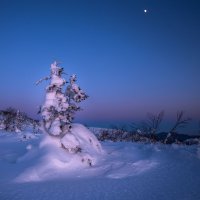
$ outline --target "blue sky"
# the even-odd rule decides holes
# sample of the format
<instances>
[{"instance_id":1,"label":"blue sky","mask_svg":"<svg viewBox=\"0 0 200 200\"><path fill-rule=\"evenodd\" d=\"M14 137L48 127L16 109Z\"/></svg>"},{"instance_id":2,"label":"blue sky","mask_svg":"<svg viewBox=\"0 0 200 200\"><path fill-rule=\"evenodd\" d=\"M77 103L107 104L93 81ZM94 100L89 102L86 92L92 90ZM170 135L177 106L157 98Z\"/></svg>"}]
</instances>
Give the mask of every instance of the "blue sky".
<instances>
[{"instance_id":1,"label":"blue sky","mask_svg":"<svg viewBox=\"0 0 200 200\"><path fill-rule=\"evenodd\" d=\"M5 108L9 106L19 108L35 117L39 106L44 101L44 89L48 83L43 83L39 86L34 85L35 81L49 74L49 65L54 60L60 61L68 74L76 73L81 87L89 94L90 98L82 104L84 110L77 116L78 120L94 124L109 123L116 121L131 121L144 119L147 112L157 113L161 110L165 110L167 120L173 120L177 110L185 110L187 115L196 120L200 120L200 88L200 20L200 2L192 0L161 0L113 1L77 0L66 1L56 0L42 1L0 0L0 45L0 68L1 72L0 85L0 108ZM145 8L148 12L144 13Z\"/></svg>"}]
</instances>

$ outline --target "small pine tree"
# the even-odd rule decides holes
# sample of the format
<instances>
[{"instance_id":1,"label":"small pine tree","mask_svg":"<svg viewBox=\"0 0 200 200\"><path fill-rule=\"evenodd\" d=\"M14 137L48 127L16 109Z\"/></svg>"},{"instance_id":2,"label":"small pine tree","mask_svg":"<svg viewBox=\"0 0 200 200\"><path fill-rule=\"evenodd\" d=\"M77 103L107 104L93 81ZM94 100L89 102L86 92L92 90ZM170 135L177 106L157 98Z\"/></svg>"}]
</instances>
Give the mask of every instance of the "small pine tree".
<instances>
[{"instance_id":1,"label":"small pine tree","mask_svg":"<svg viewBox=\"0 0 200 200\"><path fill-rule=\"evenodd\" d=\"M38 81L36 84L38 84L44 80L50 80L50 83L46 89L46 98L44 103L40 110L42 116L43 122L43 126L45 130L49 135L54 136L62 137L68 132L70 132L72 122L74 118L75 113L81 109L77 104L84 100L88 97L80 88L76 83L76 75L71 75L70 80L65 92L63 91L63 87L68 83L62 76L64 72L63 68L59 67L56 61L51 64L51 72L49 77L46 77Z\"/></svg>"},{"instance_id":2,"label":"small pine tree","mask_svg":"<svg viewBox=\"0 0 200 200\"><path fill-rule=\"evenodd\" d=\"M80 164L85 164L90 166L94 165L98 156L103 153L101 145L97 139L92 132L90 132L87 128L80 124L72 124L73 119L76 112L80 110L79 103L84 100L88 97L80 88L76 83L76 75L70 76L69 82L62 78L64 72L63 68L60 67L57 62L51 63L51 72L49 77L46 77L38 81L37 84L45 80L50 80L50 82L46 89L46 95L44 105L40 108L40 112L42 116L43 126L44 132L47 133L42 146L45 148L45 145L59 145L68 153L77 154L75 159L79 158ZM48 137L49 135L57 138ZM56 141L56 143L53 142Z\"/></svg>"}]
</instances>

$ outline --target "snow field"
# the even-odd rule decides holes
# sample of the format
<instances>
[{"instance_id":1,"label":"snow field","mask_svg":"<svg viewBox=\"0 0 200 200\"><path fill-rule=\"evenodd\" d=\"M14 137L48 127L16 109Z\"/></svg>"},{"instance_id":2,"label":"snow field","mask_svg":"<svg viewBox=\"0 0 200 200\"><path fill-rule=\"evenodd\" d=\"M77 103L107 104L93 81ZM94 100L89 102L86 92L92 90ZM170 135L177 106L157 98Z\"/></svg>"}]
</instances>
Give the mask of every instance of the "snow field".
<instances>
[{"instance_id":1,"label":"snow field","mask_svg":"<svg viewBox=\"0 0 200 200\"><path fill-rule=\"evenodd\" d=\"M5 134L0 134L0 200L23 200L27 199L32 200L36 199L41 200L49 199L54 200L102 199L149 200L156 200L160 199L167 200L200 200L200 192L199 188L200 182L200 146L192 146L169 145L155 144L129 143L123 142L119 143L107 142L102 143L103 152L99 153L94 148L90 149L90 146L84 150L85 155L88 151L94 152L89 156L96 159L93 167L81 161L81 156L69 153L59 146L60 142L48 138L41 135L29 140L22 141L21 137Z\"/></svg>"}]
</instances>

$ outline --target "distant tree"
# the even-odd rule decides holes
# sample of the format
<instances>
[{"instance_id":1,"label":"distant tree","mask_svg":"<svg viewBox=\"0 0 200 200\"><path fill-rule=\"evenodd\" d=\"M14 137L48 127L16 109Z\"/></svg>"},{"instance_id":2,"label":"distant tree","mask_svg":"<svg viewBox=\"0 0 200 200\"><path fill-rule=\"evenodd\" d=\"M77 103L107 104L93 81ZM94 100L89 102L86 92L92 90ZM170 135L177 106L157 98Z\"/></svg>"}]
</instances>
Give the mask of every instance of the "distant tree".
<instances>
[{"instance_id":1,"label":"distant tree","mask_svg":"<svg viewBox=\"0 0 200 200\"><path fill-rule=\"evenodd\" d=\"M159 112L156 116L156 114L148 113L147 114L147 119L148 117L147 121L143 121L140 125L140 129L139 127L138 131L144 134L149 134L150 139L155 142L156 140L156 134L159 129L161 123L164 117L164 111Z\"/></svg>"},{"instance_id":2,"label":"distant tree","mask_svg":"<svg viewBox=\"0 0 200 200\"><path fill-rule=\"evenodd\" d=\"M188 124L191 119L189 118L184 118L184 112L183 111L179 111L177 112L176 121L174 125L170 131L172 133L176 132L178 130L176 129L183 128Z\"/></svg>"},{"instance_id":3,"label":"distant tree","mask_svg":"<svg viewBox=\"0 0 200 200\"><path fill-rule=\"evenodd\" d=\"M148 119L147 124L149 125L150 129L150 133L152 134L156 134L163 119L164 115L164 111L162 111L157 114L157 115L149 113L146 115L148 115Z\"/></svg>"},{"instance_id":4,"label":"distant tree","mask_svg":"<svg viewBox=\"0 0 200 200\"><path fill-rule=\"evenodd\" d=\"M184 118L184 111L180 110L182 111L177 111L175 124L174 125L171 129L167 135L166 140L165 138L164 143L171 143L175 142L176 139L175 139L177 132L178 129L183 128L188 124L191 119L189 118Z\"/></svg>"}]
</instances>

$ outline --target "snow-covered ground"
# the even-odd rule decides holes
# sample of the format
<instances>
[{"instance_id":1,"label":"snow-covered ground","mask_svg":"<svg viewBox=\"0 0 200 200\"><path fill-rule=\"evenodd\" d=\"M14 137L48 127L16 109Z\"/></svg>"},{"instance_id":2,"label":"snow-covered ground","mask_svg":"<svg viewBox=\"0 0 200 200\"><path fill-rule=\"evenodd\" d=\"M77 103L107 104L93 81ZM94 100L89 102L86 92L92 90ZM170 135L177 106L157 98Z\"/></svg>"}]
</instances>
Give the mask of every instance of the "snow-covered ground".
<instances>
[{"instance_id":1,"label":"snow-covered ground","mask_svg":"<svg viewBox=\"0 0 200 200\"><path fill-rule=\"evenodd\" d=\"M55 142L51 142L46 147L44 141L47 141L43 135L37 135L33 137L31 133L26 133L27 137L25 138L16 134L11 134L0 132L0 200L76 200L115 199L128 200L200 200L200 146L185 146L154 144L131 143L121 142L120 143L106 142L102 143L103 153L97 156L95 164L91 166L80 162L79 157L73 157L62 148L55 150Z\"/></svg>"}]
</instances>

